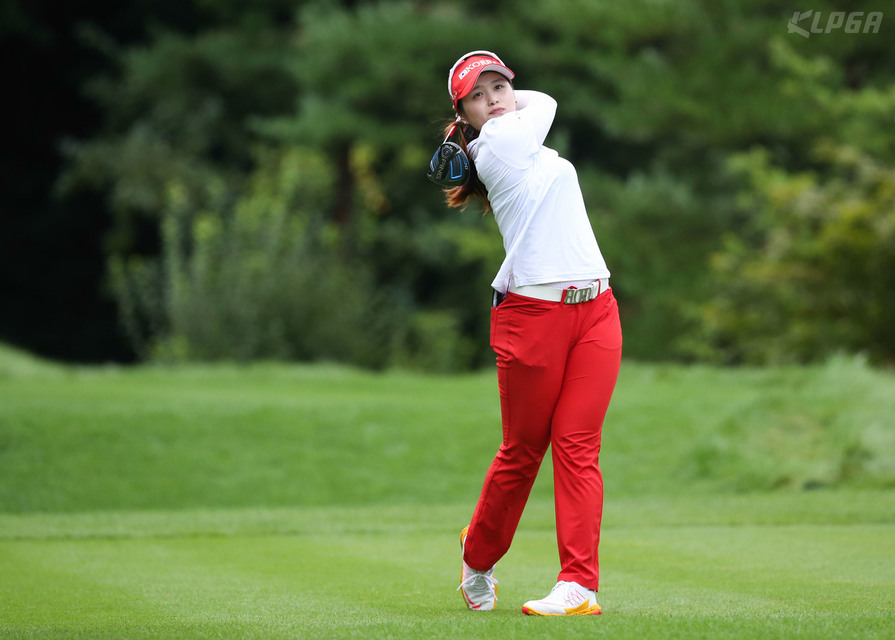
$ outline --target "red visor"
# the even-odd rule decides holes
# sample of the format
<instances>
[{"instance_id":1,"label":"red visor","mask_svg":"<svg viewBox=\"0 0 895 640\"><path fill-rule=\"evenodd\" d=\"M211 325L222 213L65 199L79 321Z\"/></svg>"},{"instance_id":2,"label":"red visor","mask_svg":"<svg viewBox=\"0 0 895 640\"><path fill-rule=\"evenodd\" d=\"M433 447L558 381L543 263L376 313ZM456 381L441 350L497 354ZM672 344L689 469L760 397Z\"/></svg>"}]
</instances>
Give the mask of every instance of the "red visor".
<instances>
[{"instance_id":1,"label":"red visor","mask_svg":"<svg viewBox=\"0 0 895 640\"><path fill-rule=\"evenodd\" d=\"M486 51L473 51L459 58L449 72L448 81L448 88L455 110L459 100L465 97L471 90L476 83L481 73L487 71L495 71L503 75L511 82L514 78L514 73L493 53Z\"/></svg>"}]
</instances>

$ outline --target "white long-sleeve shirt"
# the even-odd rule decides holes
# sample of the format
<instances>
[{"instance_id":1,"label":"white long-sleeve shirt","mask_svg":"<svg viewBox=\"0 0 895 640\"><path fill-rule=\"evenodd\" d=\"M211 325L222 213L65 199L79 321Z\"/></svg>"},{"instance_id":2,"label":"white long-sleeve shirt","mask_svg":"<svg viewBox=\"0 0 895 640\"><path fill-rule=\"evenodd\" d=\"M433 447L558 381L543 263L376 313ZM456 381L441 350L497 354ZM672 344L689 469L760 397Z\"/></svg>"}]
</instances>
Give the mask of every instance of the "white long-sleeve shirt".
<instances>
[{"instance_id":1,"label":"white long-sleeve shirt","mask_svg":"<svg viewBox=\"0 0 895 640\"><path fill-rule=\"evenodd\" d=\"M516 90L517 110L485 122L478 138L468 145L479 176L488 191L488 197L503 240L506 257L492 283L494 289L505 293L510 285L522 286L606 278L610 275L589 221L574 166L543 143L554 119L557 103L553 98L540 92Z\"/></svg>"}]
</instances>

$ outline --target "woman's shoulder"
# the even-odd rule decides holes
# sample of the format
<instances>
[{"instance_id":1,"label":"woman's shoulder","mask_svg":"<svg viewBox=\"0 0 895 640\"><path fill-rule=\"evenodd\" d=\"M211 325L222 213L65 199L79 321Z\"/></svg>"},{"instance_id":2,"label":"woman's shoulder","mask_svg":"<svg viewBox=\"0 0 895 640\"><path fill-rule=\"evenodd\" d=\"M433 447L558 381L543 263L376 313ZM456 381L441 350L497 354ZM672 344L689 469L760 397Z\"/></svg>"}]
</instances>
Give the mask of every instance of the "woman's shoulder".
<instances>
[{"instance_id":1,"label":"woman's shoulder","mask_svg":"<svg viewBox=\"0 0 895 640\"><path fill-rule=\"evenodd\" d=\"M517 96L517 109L501 116L487 121L483 126L479 136L488 139L501 138L507 136L514 137L532 135L541 142L552 124L555 115L557 104L553 98L546 94L528 90L521 90L516 92Z\"/></svg>"},{"instance_id":2,"label":"woman's shoulder","mask_svg":"<svg viewBox=\"0 0 895 640\"><path fill-rule=\"evenodd\" d=\"M474 147L474 157L477 164L483 161L489 164L495 162L521 168L528 165L530 158L538 153L540 146L534 135L511 118L512 114L507 114L485 124L482 129Z\"/></svg>"}]
</instances>

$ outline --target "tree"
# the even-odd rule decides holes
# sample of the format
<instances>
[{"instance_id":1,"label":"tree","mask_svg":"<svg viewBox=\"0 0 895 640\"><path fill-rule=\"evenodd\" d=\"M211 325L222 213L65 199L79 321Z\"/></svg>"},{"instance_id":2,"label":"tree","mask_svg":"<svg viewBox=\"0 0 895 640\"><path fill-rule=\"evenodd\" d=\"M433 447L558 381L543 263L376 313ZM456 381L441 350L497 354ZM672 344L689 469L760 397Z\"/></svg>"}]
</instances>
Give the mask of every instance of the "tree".
<instances>
[{"instance_id":1,"label":"tree","mask_svg":"<svg viewBox=\"0 0 895 640\"><path fill-rule=\"evenodd\" d=\"M793 9L775 1L671 3L635 0L621 4L576 0L497 2L484 7L462 0L443 3L376 2L308 3L286 21L282 2L259 5L197 3L199 22L189 29L158 29L142 47L112 48L119 71L90 85L106 114L103 134L70 145L69 185L91 184L106 194L116 217L108 247L122 310L137 337L150 327L147 344L176 346L179 336L188 336L186 347L167 350L199 357L227 357L201 344L196 301L219 305L219 326L240 335L270 335L270 327L235 325L239 304L271 308L255 297L268 283L251 262L267 264L270 280L284 279L303 251L314 258L340 283L343 273L354 273L389 308L375 338L384 346L375 363L453 370L490 363L487 321L488 285L503 256L493 221L474 211L447 210L440 192L424 179L425 165L451 112L444 85L447 67L461 52L484 47L499 51L517 73L517 87L541 89L558 97L559 109L547 143L576 164L594 228L613 273L613 286L620 301L628 356L653 359L715 357L719 342L747 340L746 336L706 320L713 297L724 300L724 270L711 269L712 255L730 250L735 258L717 257L716 264L753 264L763 252L772 224L788 225L785 214L768 215L762 175L780 171L795 185L809 174L828 205L862 193L879 205L866 183L853 182L855 168L817 155L818 140L861 157L860 166L881 166L893 150L892 52L884 34L824 33L807 39L786 30ZM274 349L245 348L248 339L233 341L232 357L332 357L370 363L362 351L305 351L299 332ZM323 198L300 174L294 188L279 184L294 158L315 158L333 189ZM257 258L266 238L277 229L298 235L289 249ZM261 317L284 328L304 310L284 300ZM225 296L226 288L198 268L212 263L241 285ZM754 148L764 149L765 165L742 159ZM294 208L288 225L276 209L282 201ZM155 296L155 303L137 304L139 287ZM302 299L303 286L294 281L287 294ZM828 191L827 178L842 178L841 190ZM158 310L160 315L129 316L137 308Z\"/></svg>"},{"instance_id":2,"label":"tree","mask_svg":"<svg viewBox=\"0 0 895 640\"><path fill-rule=\"evenodd\" d=\"M748 186L743 193L749 207L757 211L748 234L728 237L724 249L715 256L712 269L718 291L702 308L704 336L698 343L701 358L720 362L756 364L821 361L839 352L862 352L878 363L895 360L895 300L891 294L895 289L895 171L853 148L822 143L815 152L826 170L790 174L770 164L767 153L758 149L734 159L732 169L744 175Z\"/></svg>"}]
</instances>

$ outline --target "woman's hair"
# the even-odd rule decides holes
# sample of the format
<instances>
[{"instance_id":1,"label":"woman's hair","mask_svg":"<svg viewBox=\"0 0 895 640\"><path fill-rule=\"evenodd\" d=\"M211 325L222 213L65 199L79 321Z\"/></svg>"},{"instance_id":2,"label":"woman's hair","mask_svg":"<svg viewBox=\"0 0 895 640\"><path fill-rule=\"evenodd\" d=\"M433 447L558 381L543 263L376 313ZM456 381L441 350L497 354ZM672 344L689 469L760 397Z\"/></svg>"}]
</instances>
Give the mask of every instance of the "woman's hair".
<instances>
[{"instance_id":1,"label":"woman's hair","mask_svg":"<svg viewBox=\"0 0 895 640\"><path fill-rule=\"evenodd\" d=\"M468 181L462 186L444 189L446 202L451 207L466 207L472 198L477 198L483 203L486 214L491 209L486 187L478 177L474 162L468 151L467 144L479 136L479 132L467 123L458 123L452 119L444 128L444 135L447 136L451 127L457 124L457 131L459 135L459 145L468 156L470 169L470 176ZM458 106L462 114L462 107Z\"/></svg>"}]
</instances>

